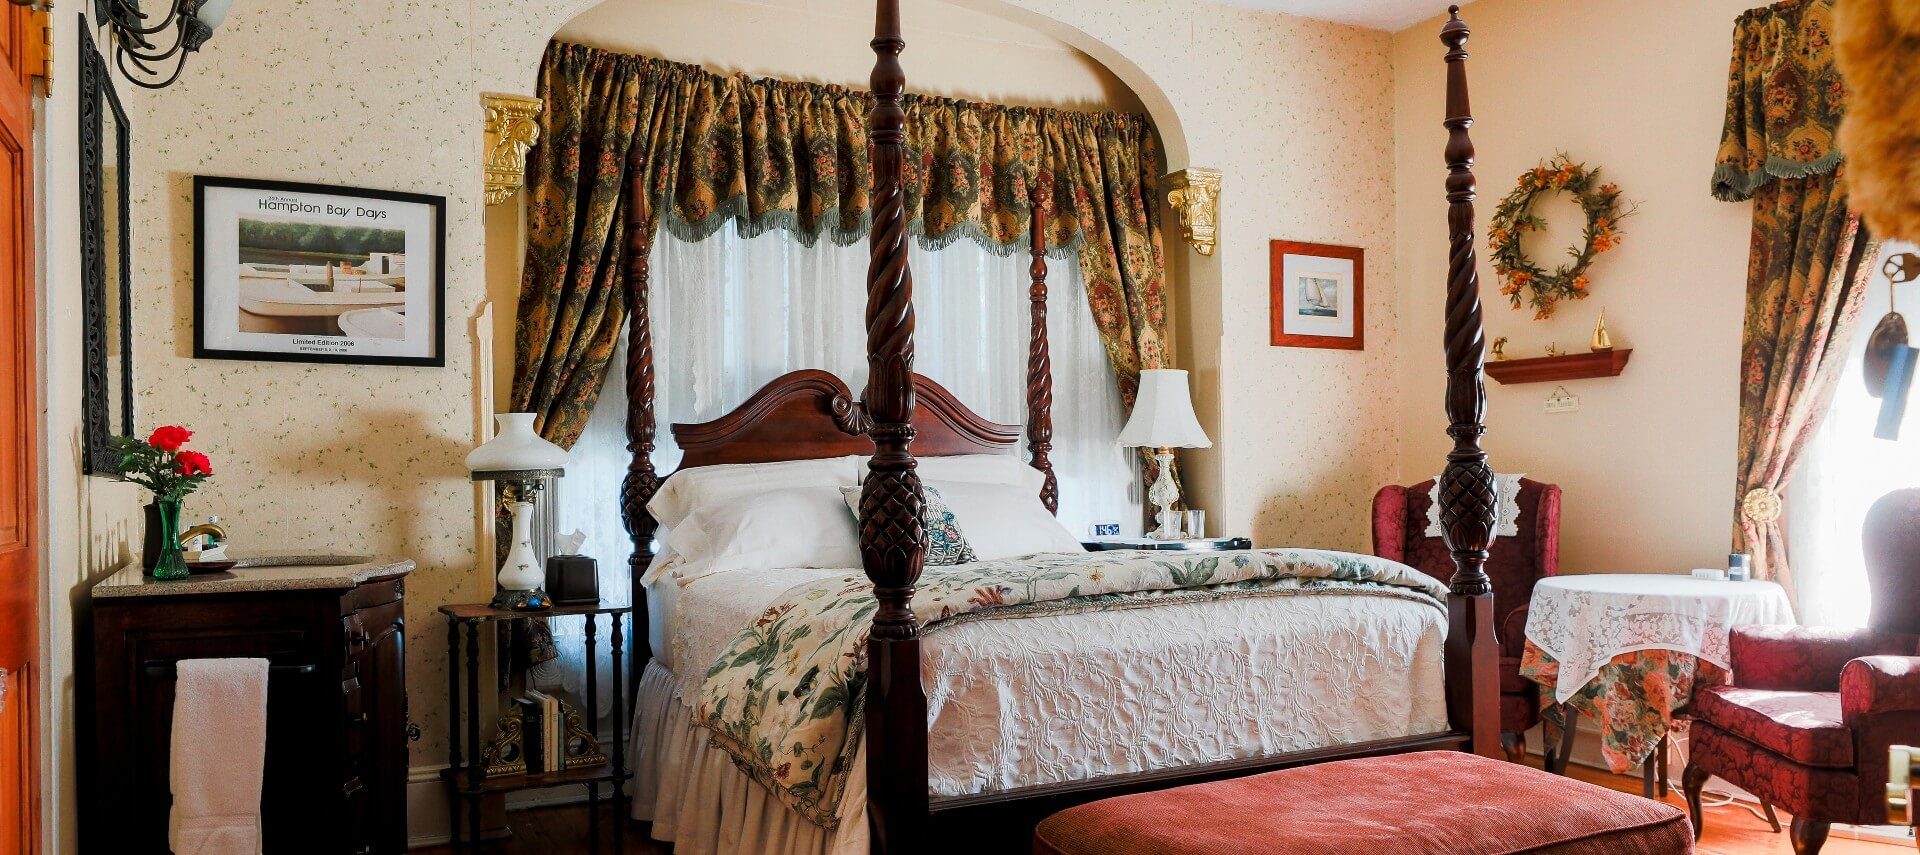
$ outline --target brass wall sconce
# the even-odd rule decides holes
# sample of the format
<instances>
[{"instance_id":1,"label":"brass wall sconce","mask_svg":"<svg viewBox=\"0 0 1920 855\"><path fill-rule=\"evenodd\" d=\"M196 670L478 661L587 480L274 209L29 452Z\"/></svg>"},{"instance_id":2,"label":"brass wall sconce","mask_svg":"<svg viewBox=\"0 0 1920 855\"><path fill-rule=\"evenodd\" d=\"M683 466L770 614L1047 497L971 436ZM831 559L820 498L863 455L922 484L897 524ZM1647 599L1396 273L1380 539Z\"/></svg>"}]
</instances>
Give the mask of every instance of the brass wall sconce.
<instances>
[{"instance_id":1,"label":"brass wall sconce","mask_svg":"<svg viewBox=\"0 0 1920 855\"><path fill-rule=\"evenodd\" d=\"M1167 176L1168 198L1175 212L1185 238L1201 256L1212 256L1217 242L1219 199L1222 177L1221 170L1201 167L1191 167Z\"/></svg>"},{"instance_id":2,"label":"brass wall sconce","mask_svg":"<svg viewBox=\"0 0 1920 855\"><path fill-rule=\"evenodd\" d=\"M536 120L544 104L539 98L493 93L482 94L485 117L483 170L484 174L484 198L487 206L504 202L523 186L526 154L539 138L539 126Z\"/></svg>"}]
</instances>

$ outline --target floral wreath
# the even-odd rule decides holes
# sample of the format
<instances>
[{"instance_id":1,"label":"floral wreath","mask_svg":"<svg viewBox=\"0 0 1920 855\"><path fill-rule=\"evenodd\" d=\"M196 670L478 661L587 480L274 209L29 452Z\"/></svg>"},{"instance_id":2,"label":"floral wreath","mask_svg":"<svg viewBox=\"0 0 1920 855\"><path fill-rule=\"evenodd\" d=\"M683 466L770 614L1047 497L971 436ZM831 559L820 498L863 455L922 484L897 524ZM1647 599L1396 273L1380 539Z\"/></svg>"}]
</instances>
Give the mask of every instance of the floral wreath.
<instances>
[{"instance_id":1,"label":"floral wreath","mask_svg":"<svg viewBox=\"0 0 1920 855\"><path fill-rule=\"evenodd\" d=\"M1617 223L1634 212L1631 207L1623 208L1617 184L1598 184L1598 169L1572 162L1564 152L1520 175L1517 187L1503 199L1490 220L1489 242L1495 273L1503 282L1499 292L1508 297L1516 310L1528 303L1535 308L1535 320L1549 318L1560 299L1586 299L1590 282L1585 272L1596 256L1619 245L1622 239ZM1549 272L1527 258L1520 244L1525 232L1544 230L1547 220L1531 212L1535 201L1550 190L1572 193L1585 213L1584 245L1567 250L1571 260Z\"/></svg>"}]
</instances>

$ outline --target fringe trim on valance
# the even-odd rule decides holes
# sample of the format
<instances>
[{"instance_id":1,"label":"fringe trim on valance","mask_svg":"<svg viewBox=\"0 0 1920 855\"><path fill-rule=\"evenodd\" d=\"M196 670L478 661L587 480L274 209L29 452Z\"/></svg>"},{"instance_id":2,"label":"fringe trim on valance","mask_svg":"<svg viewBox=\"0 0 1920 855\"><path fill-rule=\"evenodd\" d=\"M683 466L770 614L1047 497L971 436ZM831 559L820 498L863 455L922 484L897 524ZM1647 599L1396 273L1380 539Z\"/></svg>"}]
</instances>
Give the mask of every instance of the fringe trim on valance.
<instances>
[{"instance_id":1,"label":"fringe trim on valance","mask_svg":"<svg viewBox=\"0 0 1920 855\"><path fill-rule=\"evenodd\" d=\"M1749 201L1763 185L1776 178L1798 179L1831 173L1844 162L1843 153L1837 150L1813 162L1792 161L1780 158L1769 158L1760 171L1748 173L1729 165L1719 165L1714 171L1711 188L1712 197L1722 201L1733 202Z\"/></svg>"},{"instance_id":2,"label":"fringe trim on valance","mask_svg":"<svg viewBox=\"0 0 1920 855\"><path fill-rule=\"evenodd\" d=\"M690 222L667 210L660 215L660 228L681 241L698 242L710 238L731 222L741 238L754 238L777 230L787 232L802 246L815 247L823 237L836 246L851 246L867 239L871 229L871 214L862 214L851 229L838 224L844 222L837 209L830 209L820 218L822 222L837 224L810 231L803 227L796 213L789 211L774 211L755 218L745 210L747 203L745 197L734 197L702 221ZM973 241L991 255L1002 258L1029 255L1031 250L1030 230L1023 226L1020 239L1010 242L997 241L988 236L976 221L964 221L938 235L927 235L922 217L909 222L909 234L922 249L935 253L961 240ZM1065 245L1048 245L1045 256L1058 262L1076 260L1086 237L1084 231L1077 228Z\"/></svg>"}]
</instances>

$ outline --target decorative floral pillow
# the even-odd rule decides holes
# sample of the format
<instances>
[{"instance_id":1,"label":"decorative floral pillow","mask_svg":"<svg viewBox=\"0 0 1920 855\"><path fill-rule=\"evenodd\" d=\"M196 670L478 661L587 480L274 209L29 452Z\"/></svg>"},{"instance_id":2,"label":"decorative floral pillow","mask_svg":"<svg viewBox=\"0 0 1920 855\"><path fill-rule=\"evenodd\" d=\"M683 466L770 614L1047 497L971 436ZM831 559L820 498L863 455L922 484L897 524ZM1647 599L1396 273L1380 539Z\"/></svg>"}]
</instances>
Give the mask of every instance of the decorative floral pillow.
<instances>
[{"instance_id":1,"label":"decorative floral pillow","mask_svg":"<svg viewBox=\"0 0 1920 855\"><path fill-rule=\"evenodd\" d=\"M974 562L978 558L959 527L956 517L939 491L932 486L923 483L925 502L922 513L922 521L928 533L928 548L925 562L926 566L948 566ZM858 486L842 487L842 492L848 507L854 514L857 522L862 488Z\"/></svg>"}]
</instances>

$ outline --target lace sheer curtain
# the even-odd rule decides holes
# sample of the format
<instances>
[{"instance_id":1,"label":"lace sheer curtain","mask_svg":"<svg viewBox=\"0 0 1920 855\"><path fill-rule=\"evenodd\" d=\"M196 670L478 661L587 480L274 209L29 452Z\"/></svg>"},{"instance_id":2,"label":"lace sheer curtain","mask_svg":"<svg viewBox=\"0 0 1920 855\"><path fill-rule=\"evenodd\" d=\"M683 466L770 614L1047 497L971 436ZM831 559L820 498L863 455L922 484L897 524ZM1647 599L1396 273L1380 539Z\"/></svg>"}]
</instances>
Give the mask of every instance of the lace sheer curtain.
<instances>
[{"instance_id":1,"label":"lace sheer curtain","mask_svg":"<svg viewBox=\"0 0 1920 855\"><path fill-rule=\"evenodd\" d=\"M865 244L803 246L782 230L744 239L729 228L697 243L680 240L662 229L652 250L650 307L656 342L656 469L672 472L682 455L671 439L670 423L711 420L729 411L774 377L803 367L831 370L857 391L865 385ZM982 416L1007 424L1024 424L1029 318L1027 256L996 257L974 242L962 240L934 252L914 246L917 370L940 383ZM1125 533L1139 534L1142 519L1141 490L1132 452L1114 444L1125 417L1114 377L1089 308L1078 263L1071 259L1049 259L1049 334L1053 371L1054 464L1060 487L1060 520L1075 535L1085 535L1093 521L1118 521ZM621 371L614 370L573 450L565 477L554 483L536 527L537 542L550 545L553 533L584 532L582 553L598 559L602 596L617 603L629 599L627 560L631 550L616 500L628 462L624 424L627 400ZM576 693L584 686L582 618L553 620L558 658L535 671L538 682ZM609 628L604 619L598 633L604 651ZM600 714L607 715L610 699L603 692ZM624 365L624 344L611 363Z\"/></svg>"},{"instance_id":2,"label":"lace sheer curtain","mask_svg":"<svg viewBox=\"0 0 1920 855\"><path fill-rule=\"evenodd\" d=\"M1865 627L1871 602L1862 549L1862 524L1871 503L1894 489L1920 485L1920 395L1910 396L1899 440L1884 440L1873 437L1881 402L1868 394L1862 371L1867 333L1891 308L1885 273L1876 272L1870 283L1860 321L1833 404L1816 437L1809 443L1787 496L1788 537L1795 569L1797 606L1802 624ZM1900 303L1911 313L1920 307L1920 285L1901 285ZM1912 244L1888 241L1873 266L1878 272L1887 256L1919 249Z\"/></svg>"}]
</instances>

